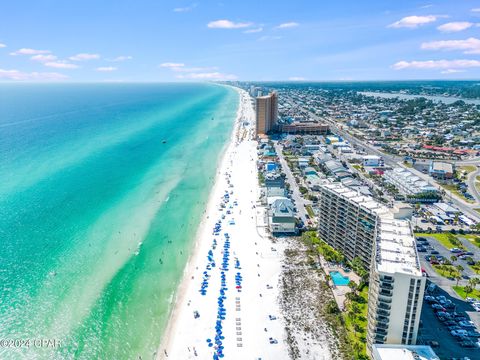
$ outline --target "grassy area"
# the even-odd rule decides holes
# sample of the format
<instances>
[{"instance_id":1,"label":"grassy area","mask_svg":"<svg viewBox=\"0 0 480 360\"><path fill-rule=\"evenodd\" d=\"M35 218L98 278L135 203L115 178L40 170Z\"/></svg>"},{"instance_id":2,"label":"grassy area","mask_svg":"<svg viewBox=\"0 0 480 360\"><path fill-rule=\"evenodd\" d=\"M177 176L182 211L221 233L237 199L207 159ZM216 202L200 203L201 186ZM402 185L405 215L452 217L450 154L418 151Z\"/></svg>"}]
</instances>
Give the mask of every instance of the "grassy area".
<instances>
[{"instance_id":1,"label":"grassy area","mask_svg":"<svg viewBox=\"0 0 480 360\"><path fill-rule=\"evenodd\" d=\"M463 235L458 235L461 237L465 238L473 244L477 246L478 247L480 247L480 235L474 234L467 234Z\"/></svg>"},{"instance_id":2,"label":"grassy area","mask_svg":"<svg viewBox=\"0 0 480 360\"><path fill-rule=\"evenodd\" d=\"M468 199L461 193L455 185L449 184L440 184L442 187L450 192L455 196L459 198L468 203L475 203L475 201Z\"/></svg>"},{"instance_id":3,"label":"grassy area","mask_svg":"<svg viewBox=\"0 0 480 360\"><path fill-rule=\"evenodd\" d=\"M359 171L363 170L362 169L362 166L358 164L353 164L352 167Z\"/></svg>"},{"instance_id":4,"label":"grassy area","mask_svg":"<svg viewBox=\"0 0 480 360\"><path fill-rule=\"evenodd\" d=\"M474 208L474 212L475 211L479 213L480 213L480 208Z\"/></svg>"},{"instance_id":5,"label":"grassy area","mask_svg":"<svg viewBox=\"0 0 480 360\"><path fill-rule=\"evenodd\" d=\"M433 265L434 270L441 276L445 277L446 278L455 278L461 274L459 272L454 265Z\"/></svg>"},{"instance_id":6,"label":"grassy area","mask_svg":"<svg viewBox=\"0 0 480 360\"><path fill-rule=\"evenodd\" d=\"M429 237L434 238L440 243L448 250L455 247L466 250L466 249L458 239L456 236L450 233L431 233L433 234L425 233L415 233L415 236L420 237Z\"/></svg>"},{"instance_id":7,"label":"grassy area","mask_svg":"<svg viewBox=\"0 0 480 360\"><path fill-rule=\"evenodd\" d=\"M403 165L408 168L413 168L413 167L412 163L405 161L404 160Z\"/></svg>"},{"instance_id":8,"label":"grassy area","mask_svg":"<svg viewBox=\"0 0 480 360\"><path fill-rule=\"evenodd\" d=\"M366 358L366 340L368 300L368 287L364 286L362 290L358 295L357 298L347 303L346 310L342 315L343 315L348 338L352 344L352 348L357 350L355 359L359 359Z\"/></svg>"},{"instance_id":9,"label":"grassy area","mask_svg":"<svg viewBox=\"0 0 480 360\"><path fill-rule=\"evenodd\" d=\"M477 167L474 165L465 165L457 168L457 172L460 172L465 171L467 175L468 174L474 171L476 171Z\"/></svg>"},{"instance_id":10,"label":"grassy area","mask_svg":"<svg viewBox=\"0 0 480 360\"><path fill-rule=\"evenodd\" d=\"M311 219L315 218L315 214L313 210L311 205L307 205L306 208L306 210Z\"/></svg>"},{"instance_id":11,"label":"grassy area","mask_svg":"<svg viewBox=\"0 0 480 360\"><path fill-rule=\"evenodd\" d=\"M474 289L473 292L472 292L468 294L466 293L463 286L452 286L456 293L464 299L468 296L468 297L475 298L480 300L480 290Z\"/></svg>"}]
</instances>

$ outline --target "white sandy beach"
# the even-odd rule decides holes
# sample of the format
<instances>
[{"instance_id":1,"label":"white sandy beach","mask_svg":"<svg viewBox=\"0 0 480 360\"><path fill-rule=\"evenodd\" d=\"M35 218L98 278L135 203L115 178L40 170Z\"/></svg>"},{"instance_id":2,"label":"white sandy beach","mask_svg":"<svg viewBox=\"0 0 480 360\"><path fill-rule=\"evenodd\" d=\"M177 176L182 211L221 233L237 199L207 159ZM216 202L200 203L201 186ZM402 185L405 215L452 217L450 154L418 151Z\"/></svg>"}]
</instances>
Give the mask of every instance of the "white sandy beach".
<instances>
[{"instance_id":1,"label":"white sandy beach","mask_svg":"<svg viewBox=\"0 0 480 360\"><path fill-rule=\"evenodd\" d=\"M217 172L216 181L211 193L206 212L202 221L191 257L185 271L183 280L178 290L172 314L162 342L157 353L158 359L213 359L217 358L232 359L288 359L283 320L280 315L278 282L281 271L283 248L279 245L273 245L264 234L264 209L256 207L259 191L256 164L257 156L254 138L254 113L249 96L245 91L237 89L241 94L238 114L232 138ZM203 296L200 291L206 270L208 277L208 285ZM219 208L226 194L230 195L224 209ZM215 224L221 220L221 229L214 235ZM241 289L237 289L238 273L241 277L240 283ZM225 283L221 285L222 270L225 276ZM219 299L223 305L219 315ZM229 254L228 260L224 259L225 251ZM278 342L271 344L270 337ZM199 318L193 317L196 310ZM210 347L207 338L213 343ZM222 269L224 260L226 269ZM217 246L213 246L215 238ZM211 266L212 260L216 266ZM208 258L211 249L210 261Z\"/></svg>"}]
</instances>

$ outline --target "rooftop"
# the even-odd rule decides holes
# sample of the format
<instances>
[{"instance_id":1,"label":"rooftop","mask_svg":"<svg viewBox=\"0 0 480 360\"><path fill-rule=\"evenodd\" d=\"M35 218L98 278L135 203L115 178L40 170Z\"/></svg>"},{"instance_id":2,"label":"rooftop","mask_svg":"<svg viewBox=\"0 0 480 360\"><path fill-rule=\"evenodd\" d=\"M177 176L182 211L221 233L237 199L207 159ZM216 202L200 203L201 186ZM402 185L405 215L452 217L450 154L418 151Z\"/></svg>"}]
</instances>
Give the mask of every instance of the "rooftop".
<instances>
[{"instance_id":1,"label":"rooftop","mask_svg":"<svg viewBox=\"0 0 480 360\"><path fill-rule=\"evenodd\" d=\"M439 171L447 173L453 173L453 165L450 163L445 162L433 161L431 166L433 171Z\"/></svg>"},{"instance_id":2,"label":"rooftop","mask_svg":"<svg viewBox=\"0 0 480 360\"><path fill-rule=\"evenodd\" d=\"M371 196L366 196L339 183L324 183L322 188L327 189L350 202L357 204L367 210L377 215L378 219L377 249L376 253L377 259L377 267L378 271L390 273L403 273L416 276L422 276L417 256L415 240L408 220L402 220L396 219L393 211L376 201Z\"/></svg>"},{"instance_id":3,"label":"rooftop","mask_svg":"<svg viewBox=\"0 0 480 360\"><path fill-rule=\"evenodd\" d=\"M372 349L372 355L374 360L438 360L440 359L435 353L430 346L420 345L397 345L377 344L373 344Z\"/></svg>"},{"instance_id":4,"label":"rooftop","mask_svg":"<svg viewBox=\"0 0 480 360\"><path fill-rule=\"evenodd\" d=\"M377 235L377 240L376 265L378 271L389 273L403 273L418 276L422 275L417 256L415 239L411 230L410 222L406 220L402 220L394 219L392 213L381 214L379 221L379 231Z\"/></svg>"},{"instance_id":5,"label":"rooftop","mask_svg":"<svg viewBox=\"0 0 480 360\"><path fill-rule=\"evenodd\" d=\"M362 195L358 192L351 189L339 183L324 183L323 187L337 194L347 200L365 208L366 209L378 214L388 212L388 208L380 204L372 199L371 197Z\"/></svg>"}]
</instances>

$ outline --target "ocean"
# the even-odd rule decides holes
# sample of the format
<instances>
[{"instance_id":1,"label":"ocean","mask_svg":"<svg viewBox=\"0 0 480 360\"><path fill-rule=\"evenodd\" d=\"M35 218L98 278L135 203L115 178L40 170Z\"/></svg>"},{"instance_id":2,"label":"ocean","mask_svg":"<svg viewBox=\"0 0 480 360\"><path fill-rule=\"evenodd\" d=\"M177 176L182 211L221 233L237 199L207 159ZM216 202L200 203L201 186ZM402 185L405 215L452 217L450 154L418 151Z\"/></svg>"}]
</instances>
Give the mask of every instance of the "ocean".
<instances>
[{"instance_id":1,"label":"ocean","mask_svg":"<svg viewBox=\"0 0 480 360\"><path fill-rule=\"evenodd\" d=\"M0 334L0 339L18 340L0 348L1 359L107 359L152 359L165 329L176 289L181 279L216 173L216 168L231 134L239 101L237 91L214 84L1 84L0 89Z\"/></svg>"}]
</instances>

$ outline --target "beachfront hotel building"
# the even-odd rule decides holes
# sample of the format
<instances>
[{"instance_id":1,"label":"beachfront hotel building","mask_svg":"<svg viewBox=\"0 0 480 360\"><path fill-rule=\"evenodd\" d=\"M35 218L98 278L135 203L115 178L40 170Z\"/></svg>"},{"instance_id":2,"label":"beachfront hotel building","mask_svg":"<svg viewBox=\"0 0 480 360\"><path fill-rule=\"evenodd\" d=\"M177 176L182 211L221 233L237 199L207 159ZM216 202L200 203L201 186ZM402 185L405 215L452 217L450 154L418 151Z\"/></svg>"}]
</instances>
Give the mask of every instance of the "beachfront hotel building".
<instances>
[{"instance_id":1,"label":"beachfront hotel building","mask_svg":"<svg viewBox=\"0 0 480 360\"><path fill-rule=\"evenodd\" d=\"M256 129L257 135L265 135L274 130L277 122L278 116L278 96L276 92L273 92L266 96L261 96L256 98Z\"/></svg>"},{"instance_id":2,"label":"beachfront hotel building","mask_svg":"<svg viewBox=\"0 0 480 360\"><path fill-rule=\"evenodd\" d=\"M393 209L387 208L370 197L361 195L339 183L326 182L320 186L320 203L319 232L320 238L336 249L342 251L348 261L357 257L361 258L366 268L370 269L368 304L367 352L371 354L373 344L401 344L410 345L416 342L425 285L425 279L422 274L410 221L404 219L411 216L411 211L407 211L403 208Z\"/></svg>"},{"instance_id":3,"label":"beachfront hotel building","mask_svg":"<svg viewBox=\"0 0 480 360\"><path fill-rule=\"evenodd\" d=\"M373 344L397 344L412 345L416 343L426 279L422 274L410 221L395 219L392 213L386 213L379 216L377 227L377 239L375 244L370 273L368 304L367 352L371 353Z\"/></svg>"},{"instance_id":4,"label":"beachfront hotel building","mask_svg":"<svg viewBox=\"0 0 480 360\"><path fill-rule=\"evenodd\" d=\"M334 248L341 251L348 261L352 261L358 256L366 267L370 267L371 262L373 247L376 237L376 222L378 211L386 211L385 207L381 206L370 197L365 196L339 183L325 183L320 186L319 208L320 212L319 219L319 235L321 239Z\"/></svg>"}]
</instances>

